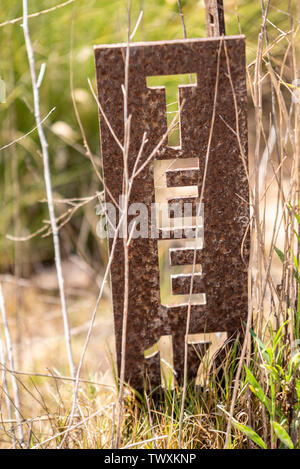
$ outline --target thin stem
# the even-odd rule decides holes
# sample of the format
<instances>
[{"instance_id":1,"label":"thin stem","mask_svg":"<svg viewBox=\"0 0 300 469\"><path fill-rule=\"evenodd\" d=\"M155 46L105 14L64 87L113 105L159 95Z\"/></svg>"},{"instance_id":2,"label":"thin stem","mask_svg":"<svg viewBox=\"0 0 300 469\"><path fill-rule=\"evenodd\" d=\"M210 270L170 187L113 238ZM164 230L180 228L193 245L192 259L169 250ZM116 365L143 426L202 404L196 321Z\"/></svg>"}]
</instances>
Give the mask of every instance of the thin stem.
<instances>
[{"instance_id":1,"label":"thin stem","mask_svg":"<svg viewBox=\"0 0 300 469\"><path fill-rule=\"evenodd\" d=\"M2 318L4 330L7 352L9 365L11 370L14 371L14 358L12 341L9 327L7 317L2 287L0 283L0 307ZM14 374L11 374L11 380L13 389L14 403L15 415L17 423L17 429L18 437L21 447L25 448L24 436L23 432L22 423L22 419L20 403L18 383Z\"/></svg>"},{"instance_id":2,"label":"thin stem","mask_svg":"<svg viewBox=\"0 0 300 469\"><path fill-rule=\"evenodd\" d=\"M131 11L132 1L130 0L128 11L127 36L127 43L125 65L125 81L123 93L124 95L124 149L123 153L124 179L123 183L124 187L124 203L123 212L124 216L123 227L124 271L124 301L123 312L122 331L121 354L120 380L119 387L118 420L116 434L116 448L119 448L120 442L123 408L123 401L125 374L126 360L127 325L128 321L129 286L129 253L128 238L127 218L129 198L129 187L128 164L128 160L130 133L130 118L128 115L128 98L129 76L130 44L131 38L130 34L131 24Z\"/></svg>"},{"instance_id":3,"label":"thin stem","mask_svg":"<svg viewBox=\"0 0 300 469\"><path fill-rule=\"evenodd\" d=\"M7 413L9 421L12 421L12 410L11 401L9 396L7 380L6 371L6 362L5 349L3 341L1 335L1 330L0 333L0 361L2 368L2 373L3 389L5 396L5 400L7 409ZM15 426L11 425L11 436L14 449L16 449L16 439L15 434L14 427Z\"/></svg>"},{"instance_id":4,"label":"thin stem","mask_svg":"<svg viewBox=\"0 0 300 469\"><path fill-rule=\"evenodd\" d=\"M44 132L41 120L39 89L37 85L37 79L35 65L34 54L31 41L28 22L28 0L23 0L23 24L22 24L30 70L33 91L34 107L34 112L42 153L44 169L44 177L45 183L50 221L53 237L53 241L55 257L55 261L63 318L65 339L69 363L70 373L73 378L75 377L75 368L71 344L71 339L69 323L66 300L60 248L60 242L54 207L51 179L49 159L48 143Z\"/></svg>"},{"instance_id":5,"label":"thin stem","mask_svg":"<svg viewBox=\"0 0 300 469\"><path fill-rule=\"evenodd\" d=\"M184 411L187 387L188 373L188 336L190 327L191 315L191 301L193 289L197 250L195 247L193 255L193 266L191 278L187 316L185 337L184 350L184 376L182 397L179 424L179 448L182 448L182 434ZM217 102L219 81L220 69L220 56L224 40L222 39L219 46L217 62L216 78L214 94L214 98L213 109L210 127L210 130L205 161L203 180L198 208L199 212L200 212L204 196L206 178L207 174L209 158L213 133L216 114L216 108ZM197 224L195 238L199 237L199 227ZM198 218L201 213L197 213Z\"/></svg>"}]
</instances>

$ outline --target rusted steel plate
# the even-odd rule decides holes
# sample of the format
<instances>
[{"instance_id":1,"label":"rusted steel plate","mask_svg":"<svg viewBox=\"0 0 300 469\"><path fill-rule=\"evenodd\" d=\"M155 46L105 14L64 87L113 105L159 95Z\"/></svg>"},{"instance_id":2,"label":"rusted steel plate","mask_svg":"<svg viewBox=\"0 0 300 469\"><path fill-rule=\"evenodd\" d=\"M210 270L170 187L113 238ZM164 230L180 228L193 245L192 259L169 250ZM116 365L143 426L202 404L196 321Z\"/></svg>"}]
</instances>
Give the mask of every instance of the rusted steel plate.
<instances>
[{"instance_id":1,"label":"rusted steel plate","mask_svg":"<svg viewBox=\"0 0 300 469\"><path fill-rule=\"evenodd\" d=\"M172 287L172 291L174 295L183 294L189 294L191 286L191 282L192 274L179 274L171 277ZM192 293L201 293L205 292L206 285L203 281L202 274L194 274L193 287ZM194 262L192 260L191 264Z\"/></svg>"},{"instance_id":2,"label":"rusted steel plate","mask_svg":"<svg viewBox=\"0 0 300 469\"><path fill-rule=\"evenodd\" d=\"M185 183L198 188L198 202L203 182L205 161L212 118L219 49L221 48L216 112L207 170L204 195L204 249L197 249L196 263L202 264L201 290L206 296L206 304L191 304L190 334L224 331L230 335L239 330L247 315L247 268L250 239L245 235L249 220L248 187L245 165L240 152L247 158L247 102L245 72L245 43L243 35L222 39L218 38L181 40L151 43L130 44L128 112L131 116L130 146L128 166L131 175L142 142L143 134L147 133L147 141L140 162L144 163L167 130L165 90L161 88L147 88L146 77L155 75L196 74L197 85L179 87L179 101L182 106L180 116L181 146L177 148L169 147L166 140L155 154L156 160L199 159L199 169L196 178L193 171L192 181L181 181L169 173L166 183L181 186ZM182 378L184 366L184 341L188 306L167 306L161 304L158 247L161 239L176 239L177 230L162 231L148 216L149 237L132 239L129 249L129 298L126 355L126 380L137 389L142 389L146 371L153 385L160 383L159 355L145 360L144 351L157 343L161 336L171 335L173 339L173 360L179 383ZM122 142L124 134L122 85L124 81L126 44L96 46L95 53L99 101L115 133ZM104 178L107 187L106 202L112 202L110 193L117 202L122 192L123 174L123 154L100 113L101 142ZM118 366L120 370L123 304L124 300L124 264L123 239L118 239L111 269L111 276ZM135 178L129 203L144 203L150 212L155 200L154 171L152 162ZM189 265L193 264L194 250L184 247L177 249L175 240L169 254L170 265ZM199 362L194 346L189 346L189 376L194 378ZM180 286L176 280L172 284L181 297L187 290L186 278ZM238 127L236 121L235 104L238 111ZM228 54L228 64L226 59L225 46ZM240 253L243 242L243 259ZM110 250L113 240L109 239Z\"/></svg>"},{"instance_id":3,"label":"rusted steel plate","mask_svg":"<svg viewBox=\"0 0 300 469\"><path fill-rule=\"evenodd\" d=\"M197 170L170 170L166 172L166 177L167 187L174 187L182 186L197 185L198 183L198 177L199 171Z\"/></svg>"},{"instance_id":4,"label":"rusted steel plate","mask_svg":"<svg viewBox=\"0 0 300 469\"><path fill-rule=\"evenodd\" d=\"M180 217L183 212L185 204L190 204L191 212L192 216L196 216L197 214L197 210L198 208L197 203L195 198L187 197L185 198L168 199L168 207L170 215L170 218L176 218Z\"/></svg>"},{"instance_id":5,"label":"rusted steel plate","mask_svg":"<svg viewBox=\"0 0 300 469\"><path fill-rule=\"evenodd\" d=\"M170 249L170 266L185 265L192 265L194 261L194 255L195 249L182 249L177 248L173 249ZM197 265L201 263L201 257L202 249L196 249L196 257L195 261Z\"/></svg>"}]
</instances>

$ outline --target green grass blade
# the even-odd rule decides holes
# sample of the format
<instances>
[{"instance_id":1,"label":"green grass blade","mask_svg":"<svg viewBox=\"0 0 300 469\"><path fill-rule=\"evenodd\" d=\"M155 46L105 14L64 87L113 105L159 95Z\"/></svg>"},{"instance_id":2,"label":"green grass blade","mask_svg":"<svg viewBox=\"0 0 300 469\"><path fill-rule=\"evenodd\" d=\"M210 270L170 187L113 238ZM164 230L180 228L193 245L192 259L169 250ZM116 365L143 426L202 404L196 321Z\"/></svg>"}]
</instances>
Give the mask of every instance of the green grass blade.
<instances>
[{"instance_id":1,"label":"green grass blade","mask_svg":"<svg viewBox=\"0 0 300 469\"><path fill-rule=\"evenodd\" d=\"M243 433L262 449L267 449L266 445L260 436L253 430L249 427L245 425L241 424L234 420L232 420L233 425Z\"/></svg>"},{"instance_id":2,"label":"green grass blade","mask_svg":"<svg viewBox=\"0 0 300 469\"><path fill-rule=\"evenodd\" d=\"M284 428L277 422L273 422L274 431L279 439L286 447L290 449L294 449L294 446L292 441L290 437Z\"/></svg>"}]
</instances>

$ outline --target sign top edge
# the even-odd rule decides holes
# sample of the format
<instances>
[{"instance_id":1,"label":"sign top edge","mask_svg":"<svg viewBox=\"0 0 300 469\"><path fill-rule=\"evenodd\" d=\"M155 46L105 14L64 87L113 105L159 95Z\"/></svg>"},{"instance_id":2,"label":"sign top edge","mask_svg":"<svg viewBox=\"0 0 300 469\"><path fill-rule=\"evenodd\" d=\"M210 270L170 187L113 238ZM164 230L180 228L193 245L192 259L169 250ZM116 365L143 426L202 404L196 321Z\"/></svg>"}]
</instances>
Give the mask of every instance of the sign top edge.
<instances>
[{"instance_id":1,"label":"sign top edge","mask_svg":"<svg viewBox=\"0 0 300 469\"><path fill-rule=\"evenodd\" d=\"M223 39L228 40L238 39L243 40L245 39L245 35L234 35L230 36L224 36L212 37L196 38L182 39L168 40L160 41L138 42L130 42L129 45L130 47L141 47L157 45L174 44L185 44L199 42L208 42L219 41ZM94 50L110 48L126 48L129 44L125 42L121 43L103 44L93 46Z\"/></svg>"}]
</instances>

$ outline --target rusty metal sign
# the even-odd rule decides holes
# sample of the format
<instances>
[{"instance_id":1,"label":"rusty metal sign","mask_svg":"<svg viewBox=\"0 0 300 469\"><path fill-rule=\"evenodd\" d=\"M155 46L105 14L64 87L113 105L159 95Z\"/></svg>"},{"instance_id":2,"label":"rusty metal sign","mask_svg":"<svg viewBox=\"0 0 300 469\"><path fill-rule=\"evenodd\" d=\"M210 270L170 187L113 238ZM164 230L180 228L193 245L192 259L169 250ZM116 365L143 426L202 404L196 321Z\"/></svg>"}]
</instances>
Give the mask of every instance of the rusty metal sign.
<instances>
[{"instance_id":1,"label":"rusty metal sign","mask_svg":"<svg viewBox=\"0 0 300 469\"><path fill-rule=\"evenodd\" d=\"M138 167L145 166L134 180L128 205L143 204L148 214L146 234L133 236L129 245L129 284L125 379L135 388L143 389L146 371L153 387L161 382L160 352L145 358L145 352L166 337L171 337L174 372L179 383L182 379L184 366L184 346L188 305L190 301L191 319L189 333L189 378L195 378L199 365L197 334L226 333L227 338L240 329L247 316L248 302L248 278L247 270L249 247L247 232L249 217L247 167L247 101L245 71L245 40L243 36L233 36L130 44L128 78L128 114L131 118L127 174L131 175L139 158ZM126 44L95 46L98 98L101 106L100 121L104 179L106 187L106 203L121 203L124 171L123 153L115 137L122 143L124 139L124 96ZM147 86L147 77L195 73L196 83L178 87L180 111L180 147L171 147L163 137L167 132L166 96L164 87L152 88ZM118 367L120 371L123 308L124 300L124 259L123 238L117 237L111 268L111 279ZM191 211L183 230L177 223L182 222L181 208L188 200ZM162 218L157 206L164 200L167 214ZM128 227L136 213L128 211ZM141 153L140 149L145 135L147 140ZM109 248L112 249L113 237L109 237ZM195 275L191 292L191 276ZM154 157L145 165L153 151ZM155 183L159 172L160 184ZM164 270L168 278L161 278ZM202 201L200 196L205 181ZM162 292L162 282L167 285Z\"/></svg>"}]
</instances>

